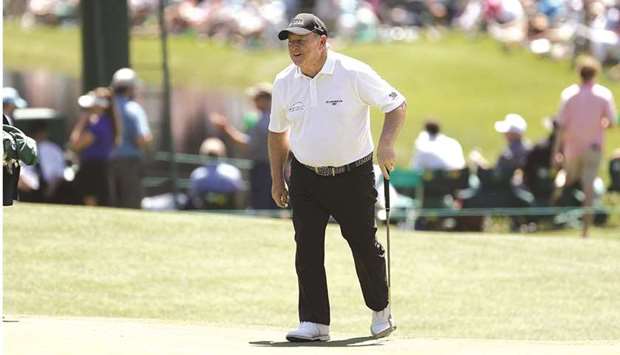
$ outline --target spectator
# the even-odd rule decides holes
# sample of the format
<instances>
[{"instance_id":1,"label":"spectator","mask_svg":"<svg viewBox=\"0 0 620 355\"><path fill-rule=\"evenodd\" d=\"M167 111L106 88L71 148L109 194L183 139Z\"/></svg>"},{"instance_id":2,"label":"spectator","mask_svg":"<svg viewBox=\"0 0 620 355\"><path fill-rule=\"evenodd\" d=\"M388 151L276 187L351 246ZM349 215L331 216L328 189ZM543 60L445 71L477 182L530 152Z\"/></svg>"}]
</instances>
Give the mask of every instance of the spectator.
<instances>
[{"instance_id":1,"label":"spectator","mask_svg":"<svg viewBox=\"0 0 620 355\"><path fill-rule=\"evenodd\" d=\"M418 136L415 143L415 153L411 165L413 169L424 170L459 170L465 168L465 161L462 148L458 141L441 133L440 132L440 125L434 121L426 121L425 128Z\"/></svg>"},{"instance_id":2,"label":"spectator","mask_svg":"<svg viewBox=\"0 0 620 355\"><path fill-rule=\"evenodd\" d=\"M158 0L129 0L128 3L132 26L140 26L144 24L150 16L156 12L158 4Z\"/></svg>"},{"instance_id":3,"label":"spectator","mask_svg":"<svg viewBox=\"0 0 620 355\"><path fill-rule=\"evenodd\" d=\"M172 32L182 32L189 28L197 28L206 22L211 9L208 3L202 0L181 0L169 6L166 10L167 21Z\"/></svg>"},{"instance_id":4,"label":"spectator","mask_svg":"<svg viewBox=\"0 0 620 355\"><path fill-rule=\"evenodd\" d=\"M67 23L76 22L79 8L79 0L29 0L28 8L28 12L25 13L22 19L22 24L26 27L31 26L36 23L39 23L47 25L58 25Z\"/></svg>"},{"instance_id":5,"label":"spectator","mask_svg":"<svg viewBox=\"0 0 620 355\"><path fill-rule=\"evenodd\" d=\"M481 0L467 0L464 5L464 9L460 14L455 20L455 24L457 28L462 30L466 32L472 32L477 30L480 26L481 19L482 17L483 5Z\"/></svg>"},{"instance_id":6,"label":"spectator","mask_svg":"<svg viewBox=\"0 0 620 355\"><path fill-rule=\"evenodd\" d=\"M11 87L3 87L3 112L6 117L4 118L8 120L9 124L14 125L14 118L13 116L15 109L27 107L27 102L20 96L18 91Z\"/></svg>"},{"instance_id":7,"label":"spectator","mask_svg":"<svg viewBox=\"0 0 620 355\"><path fill-rule=\"evenodd\" d=\"M527 18L522 3L518 0L484 0L483 6L488 25L488 31L491 36L503 44L507 48L513 45L522 43L526 39L527 23Z\"/></svg>"},{"instance_id":8,"label":"spectator","mask_svg":"<svg viewBox=\"0 0 620 355\"><path fill-rule=\"evenodd\" d=\"M21 167L18 159L12 159L8 158L7 153L11 146L10 142L13 141L12 146L16 146L16 140L19 139L25 142L26 147L31 146L36 157L36 143L29 137L23 134L21 131L11 132L7 126L3 130L4 159L3 157L3 205L12 205L13 201L17 199L18 186L18 182L20 175ZM25 108L27 103L19 94L17 90L11 87L4 87L2 92L3 100L3 125L12 126L15 124L13 114L16 108Z\"/></svg>"},{"instance_id":9,"label":"spectator","mask_svg":"<svg viewBox=\"0 0 620 355\"><path fill-rule=\"evenodd\" d=\"M577 182L581 182L585 197L582 205L586 208L591 208L594 195L593 184L597 175L602 156L602 150L604 138L604 130L616 123L616 111L613 94L609 89L595 82L595 78L600 69L600 64L592 57L583 57L578 64L578 72L581 80L581 84L573 84L562 91L558 117L558 121L560 129L559 138L554 146L553 153L553 164L557 166L562 165L566 172L566 182L564 186L568 187ZM587 210L583 215L582 232L582 237L588 237L589 226L592 222L592 214Z\"/></svg>"},{"instance_id":10,"label":"spectator","mask_svg":"<svg viewBox=\"0 0 620 355\"><path fill-rule=\"evenodd\" d=\"M17 199L18 186L18 182L21 170L20 161L29 165L36 163L37 157L36 142L11 124L6 113L3 117L3 183L2 187L3 195L3 206L9 206L13 204L13 201Z\"/></svg>"},{"instance_id":11,"label":"spectator","mask_svg":"<svg viewBox=\"0 0 620 355\"><path fill-rule=\"evenodd\" d=\"M252 98L255 107L259 114L259 121L245 134L236 129L225 116L216 113L212 113L210 118L214 125L219 128L230 138L236 143L242 146L245 150L253 163L250 173L250 204L253 209L278 209L271 195L271 177L267 143L269 120L271 105L271 84L267 83L260 83L247 90L248 96Z\"/></svg>"},{"instance_id":12,"label":"spectator","mask_svg":"<svg viewBox=\"0 0 620 355\"><path fill-rule=\"evenodd\" d=\"M507 146L498 159L495 168L496 175L502 177L511 178L517 169L521 169L525 164L527 155L529 151L529 146L523 141L523 135L527 128L527 123L519 114L511 113L505 116L504 120L495 123L496 132L503 133L507 142Z\"/></svg>"},{"instance_id":13,"label":"spectator","mask_svg":"<svg viewBox=\"0 0 620 355\"><path fill-rule=\"evenodd\" d=\"M610 184L607 191L620 192L620 148L614 150L610 158L610 161L608 167L610 178Z\"/></svg>"},{"instance_id":14,"label":"spectator","mask_svg":"<svg viewBox=\"0 0 620 355\"><path fill-rule=\"evenodd\" d=\"M495 130L500 133L503 133L507 142L507 146L498 158L495 167L490 166L487 160L476 150L472 151L469 157L473 164L479 168L485 170L494 170L493 175L500 180L508 180L512 177L516 170L522 168L525 164L527 155L529 151L529 147L523 140L523 135L527 128L527 123L519 114L511 113L505 116L504 120L495 122Z\"/></svg>"},{"instance_id":15,"label":"spectator","mask_svg":"<svg viewBox=\"0 0 620 355\"><path fill-rule=\"evenodd\" d=\"M552 149L557 138L557 129L558 125L556 119L545 119L544 123L546 128L550 131L548 137L535 144L527 155L526 162L523 168L523 183L534 196L536 200L542 204L548 204L553 190L553 183L556 173L555 169L552 169L551 164Z\"/></svg>"},{"instance_id":16,"label":"spectator","mask_svg":"<svg viewBox=\"0 0 620 355\"><path fill-rule=\"evenodd\" d=\"M78 103L83 112L72 132L70 138L70 145L72 150L80 154L80 163L76 181L83 203L89 206L108 205L109 197L109 156L119 137L118 120L115 109L112 103L112 93L109 88L101 87L78 98Z\"/></svg>"},{"instance_id":17,"label":"spectator","mask_svg":"<svg viewBox=\"0 0 620 355\"><path fill-rule=\"evenodd\" d=\"M46 202L50 203L59 202L63 197L58 194L64 181L65 160L63 151L59 146L48 139L47 123L43 121L37 121L32 128L31 136L36 142L38 157L38 161L34 166L23 166L18 184L19 194L19 200L29 202Z\"/></svg>"},{"instance_id":18,"label":"spectator","mask_svg":"<svg viewBox=\"0 0 620 355\"><path fill-rule=\"evenodd\" d=\"M616 64L620 59L620 40L618 36L620 32L620 10L616 7L607 7L605 3L600 1L593 1L588 4L589 12L591 18L588 29L588 37L590 44L590 50L593 56L600 62L605 64L610 63Z\"/></svg>"},{"instance_id":19,"label":"spectator","mask_svg":"<svg viewBox=\"0 0 620 355\"><path fill-rule=\"evenodd\" d=\"M533 203L533 197L528 192L521 188L522 182L521 170L525 164L529 149L528 145L522 139L527 127L526 121L519 114L511 113L505 116L504 120L495 122L495 128L499 133L503 133L508 144L500 155L494 167L489 167L485 160L476 153L469 156L478 167L477 175L480 181L480 186L472 197L466 197L463 201L463 208L509 208L528 207ZM515 215L511 216L511 231L518 231L528 227L529 220L526 216ZM482 220L479 216L475 216L475 229L482 230ZM473 226L470 221L465 224Z\"/></svg>"},{"instance_id":20,"label":"spectator","mask_svg":"<svg viewBox=\"0 0 620 355\"><path fill-rule=\"evenodd\" d=\"M152 136L149 128L146 114L143 108L135 100L137 76L133 69L123 68L116 71L113 76L111 85L114 91L114 103L119 110L121 133L119 145L113 149L110 155L110 202L111 206L140 209L143 196L142 183L142 167L145 151L152 142Z\"/></svg>"},{"instance_id":21,"label":"spectator","mask_svg":"<svg viewBox=\"0 0 620 355\"><path fill-rule=\"evenodd\" d=\"M208 138L202 144L200 148L200 154L209 158L205 165L194 170L190 176L190 188L189 197L190 208L197 209L232 209L236 207L235 198L237 193L245 189L240 170L236 167L221 161L220 159L226 156L226 149L222 141L217 138Z\"/></svg>"}]
</instances>

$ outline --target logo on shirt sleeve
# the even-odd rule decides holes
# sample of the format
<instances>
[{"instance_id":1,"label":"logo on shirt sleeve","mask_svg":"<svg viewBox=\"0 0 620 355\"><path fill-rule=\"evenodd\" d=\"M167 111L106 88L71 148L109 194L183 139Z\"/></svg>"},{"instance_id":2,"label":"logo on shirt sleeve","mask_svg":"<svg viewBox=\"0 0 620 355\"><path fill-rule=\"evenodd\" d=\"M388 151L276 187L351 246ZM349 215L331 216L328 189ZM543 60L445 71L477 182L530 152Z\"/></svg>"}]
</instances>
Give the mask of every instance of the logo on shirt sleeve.
<instances>
[{"instance_id":1,"label":"logo on shirt sleeve","mask_svg":"<svg viewBox=\"0 0 620 355\"><path fill-rule=\"evenodd\" d=\"M398 97L398 93L394 91L392 91L388 96L393 100L394 100Z\"/></svg>"},{"instance_id":2,"label":"logo on shirt sleeve","mask_svg":"<svg viewBox=\"0 0 620 355\"><path fill-rule=\"evenodd\" d=\"M303 102L299 101L296 102L289 106L288 111L289 112L303 111L305 108Z\"/></svg>"}]
</instances>

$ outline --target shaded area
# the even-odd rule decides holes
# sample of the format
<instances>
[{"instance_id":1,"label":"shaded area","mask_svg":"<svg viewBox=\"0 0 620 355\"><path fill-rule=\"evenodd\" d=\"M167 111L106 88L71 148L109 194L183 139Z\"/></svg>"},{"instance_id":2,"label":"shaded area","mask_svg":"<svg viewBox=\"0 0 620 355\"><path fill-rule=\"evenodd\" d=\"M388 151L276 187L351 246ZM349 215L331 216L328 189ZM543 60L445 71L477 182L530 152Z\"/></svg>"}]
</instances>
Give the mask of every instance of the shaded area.
<instances>
[{"instance_id":1,"label":"shaded area","mask_svg":"<svg viewBox=\"0 0 620 355\"><path fill-rule=\"evenodd\" d=\"M334 340L326 342L315 341L311 342L290 342L286 341L280 342L276 342L267 340L259 341L252 341L248 343L255 346L282 347L362 347L379 346L383 345L384 341L379 341L371 336L367 336L365 337L356 337L344 339ZM375 341L377 342L363 344L369 341Z\"/></svg>"}]
</instances>

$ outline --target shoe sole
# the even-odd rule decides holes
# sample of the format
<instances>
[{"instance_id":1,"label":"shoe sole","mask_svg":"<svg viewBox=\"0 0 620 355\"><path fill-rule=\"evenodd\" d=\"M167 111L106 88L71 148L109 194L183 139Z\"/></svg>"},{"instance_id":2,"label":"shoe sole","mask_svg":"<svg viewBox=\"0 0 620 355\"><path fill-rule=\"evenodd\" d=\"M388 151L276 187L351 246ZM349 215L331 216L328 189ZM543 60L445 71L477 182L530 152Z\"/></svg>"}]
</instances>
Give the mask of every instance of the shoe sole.
<instances>
[{"instance_id":1,"label":"shoe sole","mask_svg":"<svg viewBox=\"0 0 620 355\"><path fill-rule=\"evenodd\" d=\"M383 338L389 336L392 332L396 330L397 327L395 326L391 326L385 330L376 334L374 334L372 335L374 339L376 339Z\"/></svg>"},{"instance_id":2,"label":"shoe sole","mask_svg":"<svg viewBox=\"0 0 620 355\"><path fill-rule=\"evenodd\" d=\"M291 342L322 342L329 341L331 337L327 336L322 336L310 338L306 338L293 336L286 336L286 339Z\"/></svg>"}]
</instances>

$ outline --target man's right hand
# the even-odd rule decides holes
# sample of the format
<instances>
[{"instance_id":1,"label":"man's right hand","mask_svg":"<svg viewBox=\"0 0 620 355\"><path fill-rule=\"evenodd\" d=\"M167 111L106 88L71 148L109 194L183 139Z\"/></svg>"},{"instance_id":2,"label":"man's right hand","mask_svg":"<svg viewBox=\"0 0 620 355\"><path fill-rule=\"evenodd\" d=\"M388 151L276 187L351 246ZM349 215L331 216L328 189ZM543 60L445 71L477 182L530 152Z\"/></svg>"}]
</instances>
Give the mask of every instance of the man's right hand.
<instances>
[{"instance_id":1,"label":"man's right hand","mask_svg":"<svg viewBox=\"0 0 620 355\"><path fill-rule=\"evenodd\" d=\"M285 183L281 182L282 183L272 183L272 197L277 206L281 208L285 208L288 207L288 203L289 199L288 190Z\"/></svg>"},{"instance_id":2,"label":"man's right hand","mask_svg":"<svg viewBox=\"0 0 620 355\"><path fill-rule=\"evenodd\" d=\"M282 132L278 133L270 131L268 137L268 146L270 166L272 181L272 198L278 207L283 208L288 207L289 197L288 191L284 177L284 172L289 152L288 137L288 132Z\"/></svg>"},{"instance_id":3,"label":"man's right hand","mask_svg":"<svg viewBox=\"0 0 620 355\"><path fill-rule=\"evenodd\" d=\"M218 112L211 112L207 115L211 123L216 129L220 130L225 131L229 125L229 119L224 115Z\"/></svg>"}]
</instances>

